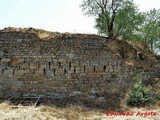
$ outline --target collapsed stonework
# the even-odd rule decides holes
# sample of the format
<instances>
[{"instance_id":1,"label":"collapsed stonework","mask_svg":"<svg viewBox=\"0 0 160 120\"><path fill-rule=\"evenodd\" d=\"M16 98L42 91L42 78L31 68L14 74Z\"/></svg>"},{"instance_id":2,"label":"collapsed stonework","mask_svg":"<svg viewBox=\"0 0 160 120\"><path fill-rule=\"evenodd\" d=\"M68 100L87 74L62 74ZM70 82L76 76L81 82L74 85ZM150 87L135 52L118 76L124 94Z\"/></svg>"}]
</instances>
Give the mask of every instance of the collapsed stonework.
<instances>
[{"instance_id":1,"label":"collapsed stonework","mask_svg":"<svg viewBox=\"0 0 160 120\"><path fill-rule=\"evenodd\" d=\"M38 32L33 29L26 29L23 31L18 29L8 30L0 30L0 90L1 96L10 96L15 93L26 94L47 95L51 96L60 95L69 95L75 91L86 92L93 90L93 89L99 91L103 90L107 90L113 92L125 89L129 85L131 81L132 76L138 72L143 71L143 68L136 68L130 65L125 63L112 49L107 46L108 44L109 38L94 35L74 34L65 34L46 32L38 30Z\"/></svg>"}]
</instances>

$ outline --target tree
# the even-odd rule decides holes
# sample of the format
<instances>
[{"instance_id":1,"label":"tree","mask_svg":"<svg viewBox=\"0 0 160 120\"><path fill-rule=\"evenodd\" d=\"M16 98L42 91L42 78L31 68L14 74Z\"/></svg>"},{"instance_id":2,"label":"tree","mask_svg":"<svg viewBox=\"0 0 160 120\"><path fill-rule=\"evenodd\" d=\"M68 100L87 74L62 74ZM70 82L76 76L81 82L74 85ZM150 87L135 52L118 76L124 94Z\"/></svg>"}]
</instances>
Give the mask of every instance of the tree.
<instances>
[{"instance_id":1,"label":"tree","mask_svg":"<svg viewBox=\"0 0 160 120\"><path fill-rule=\"evenodd\" d=\"M149 11L144 13L145 17L145 19L141 30L143 38L143 41L142 41L145 47L145 48L149 48L153 51L158 48L159 50L160 48L160 10L153 9Z\"/></svg>"},{"instance_id":2,"label":"tree","mask_svg":"<svg viewBox=\"0 0 160 120\"><path fill-rule=\"evenodd\" d=\"M99 33L106 35L109 37L121 36L122 37L126 39L128 37L132 34L132 35L136 36L136 31L139 27L139 26L143 21L143 17L142 15L138 13L138 10L136 6L134 5L133 0L84 0L82 4L81 5L82 9L86 15L93 16L95 17L96 23L96 28L98 29Z\"/></svg>"}]
</instances>

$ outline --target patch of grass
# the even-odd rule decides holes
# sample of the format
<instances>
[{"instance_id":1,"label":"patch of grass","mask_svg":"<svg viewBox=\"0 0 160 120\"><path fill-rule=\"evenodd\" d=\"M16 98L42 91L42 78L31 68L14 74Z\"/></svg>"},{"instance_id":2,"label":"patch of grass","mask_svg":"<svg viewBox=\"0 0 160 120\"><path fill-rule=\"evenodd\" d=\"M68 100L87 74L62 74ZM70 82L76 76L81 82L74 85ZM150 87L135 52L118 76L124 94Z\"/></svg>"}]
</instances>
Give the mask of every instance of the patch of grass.
<instances>
[{"instance_id":1,"label":"patch of grass","mask_svg":"<svg viewBox=\"0 0 160 120\"><path fill-rule=\"evenodd\" d=\"M145 106L147 104L155 104L156 102L156 100L152 92L150 91L152 91L152 87L150 86L147 87L142 84L142 80L140 80L140 78L142 75L143 74L139 74L133 78L133 85L131 93L130 93L128 98L127 100L127 104L131 106L136 106L140 107L141 106Z\"/></svg>"}]
</instances>

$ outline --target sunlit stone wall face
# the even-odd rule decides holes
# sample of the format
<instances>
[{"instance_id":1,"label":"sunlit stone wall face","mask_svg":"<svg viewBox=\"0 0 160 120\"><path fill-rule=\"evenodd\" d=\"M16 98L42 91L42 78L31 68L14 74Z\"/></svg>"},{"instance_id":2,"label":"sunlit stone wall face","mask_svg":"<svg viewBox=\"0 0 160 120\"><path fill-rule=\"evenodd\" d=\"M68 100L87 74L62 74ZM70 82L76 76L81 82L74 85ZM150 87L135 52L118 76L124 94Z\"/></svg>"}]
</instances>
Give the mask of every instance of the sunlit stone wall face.
<instances>
[{"instance_id":1,"label":"sunlit stone wall face","mask_svg":"<svg viewBox=\"0 0 160 120\"><path fill-rule=\"evenodd\" d=\"M127 86L130 82L130 77L134 74L135 70L132 68L126 65L110 50L104 45L107 44L107 38L103 37L98 38L94 37L84 37L80 39L70 36L71 37L52 38L48 40L41 40L37 35L32 33L12 32L0 32L0 88L1 96L11 95L16 92L24 94L42 94L51 96L57 94L63 95L67 95L74 91L87 92L92 89L99 90L109 90L114 89L119 91Z\"/></svg>"}]
</instances>

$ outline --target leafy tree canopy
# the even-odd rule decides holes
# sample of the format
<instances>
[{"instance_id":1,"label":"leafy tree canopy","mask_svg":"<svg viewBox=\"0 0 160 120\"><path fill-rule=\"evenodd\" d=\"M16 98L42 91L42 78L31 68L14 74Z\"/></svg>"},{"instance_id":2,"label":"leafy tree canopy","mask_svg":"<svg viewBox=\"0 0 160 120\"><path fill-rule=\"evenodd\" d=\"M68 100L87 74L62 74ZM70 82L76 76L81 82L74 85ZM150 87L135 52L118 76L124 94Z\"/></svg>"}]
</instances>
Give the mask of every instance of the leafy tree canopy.
<instances>
[{"instance_id":1,"label":"leafy tree canopy","mask_svg":"<svg viewBox=\"0 0 160 120\"><path fill-rule=\"evenodd\" d=\"M86 15L91 16L95 18L96 25L95 26L98 30L100 34L110 37L121 37L125 40L140 41L144 44L145 48L151 48L152 50L157 49L155 50L160 49L160 10L153 9L153 10L147 12L141 13L139 12L137 7L134 3L133 0L83 0L82 4L80 6L85 14Z\"/></svg>"},{"instance_id":2,"label":"leafy tree canopy","mask_svg":"<svg viewBox=\"0 0 160 120\"><path fill-rule=\"evenodd\" d=\"M139 14L137 8L133 2L133 0L84 0L82 4L81 5L82 9L86 15L93 16L95 17L96 23L96 27L101 34L106 35L110 37L113 37L120 36L126 39L127 38L131 36L131 34L136 37L135 33L139 26L143 21L143 15Z\"/></svg>"}]
</instances>

